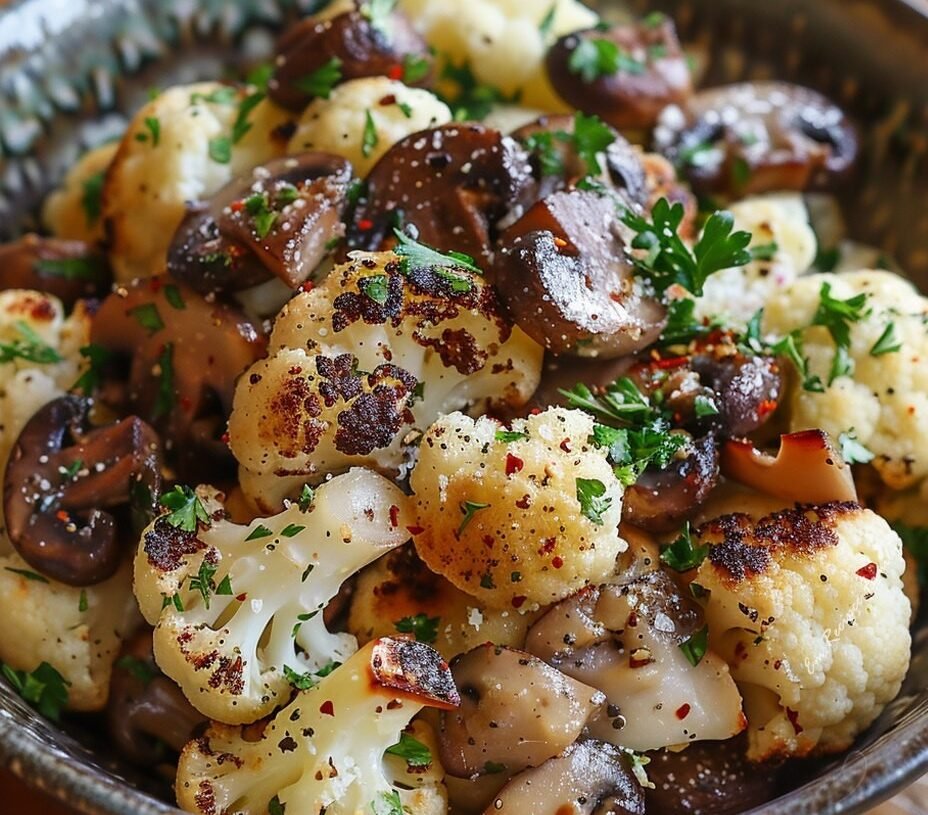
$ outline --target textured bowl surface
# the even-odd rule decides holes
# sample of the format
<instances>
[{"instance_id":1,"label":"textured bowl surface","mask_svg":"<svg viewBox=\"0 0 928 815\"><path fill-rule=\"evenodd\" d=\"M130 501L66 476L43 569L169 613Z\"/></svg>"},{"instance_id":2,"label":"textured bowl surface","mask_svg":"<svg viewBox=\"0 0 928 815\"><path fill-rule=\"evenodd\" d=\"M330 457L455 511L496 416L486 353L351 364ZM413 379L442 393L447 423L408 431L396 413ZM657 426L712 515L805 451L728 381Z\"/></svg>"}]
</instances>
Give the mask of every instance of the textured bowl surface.
<instances>
[{"instance_id":1,"label":"textured bowl surface","mask_svg":"<svg viewBox=\"0 0 928 815\"><path fill-rule=\"evenodd\" d=\"M35 207L80 152L121 132L128 112L145 100L148 88L224 75L238 63L258 61L269 54L275 30L313 5L307 0L19 0L0 15L0 239L34 226ZM858 119L864 138L861 174L841 197L853 236L890 252L922 288L928 289L928 102L928 2L924 0L630 0L634 12L657 8L673 14L685 40L706 56L706 83L776 77L811 85L834 97ZM170 794L166 787L119 762L99 737L73 721L63 730L43 720L0 682L0 759L31 784L42 787L85 813L140 815L177 812L163 801ZM754 812L783 815L859 812L884 799L928 768L928 621L923 613L914 633L913 662L901 694L851 752L824 766L811 781ZM619 4L603 0L599 6L610 14L623 14Z\"/></svg>"}]
</instances>

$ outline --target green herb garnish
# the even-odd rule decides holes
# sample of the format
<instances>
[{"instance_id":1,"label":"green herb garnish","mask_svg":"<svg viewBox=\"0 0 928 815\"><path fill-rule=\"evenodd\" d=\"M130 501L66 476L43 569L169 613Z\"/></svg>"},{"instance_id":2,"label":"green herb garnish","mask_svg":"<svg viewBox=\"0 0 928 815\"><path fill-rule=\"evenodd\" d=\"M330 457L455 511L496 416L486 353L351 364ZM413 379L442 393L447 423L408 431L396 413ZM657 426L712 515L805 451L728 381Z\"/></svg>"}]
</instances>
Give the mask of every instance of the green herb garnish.
<instances>
[{"instance_id":1,"label":"green herb garnish","mask_svg":"<svg viewBox=\"0 0 928 815\"><path fill-rule=\"evenodd\" d=\"M342 60L337 57L332 57L322 66L309 74L298 79L293 83L299 90L313 97L328 99L334 87L339 84L343 77L342 66Z\"/></svg>"},{"instance_id":2,"label":"green herb garnish","mask_svg":"<svg viewBox=\"0 0 928 815\"><path fill-rule=\"evenodd\" d=\"M422 612L412 616L408 616L395 621L394 625L396 630L400 633L413 634L415 638L418 642L429 643L434 643L437 638L438 626L440 622L440 617L430 617Z\"/></svg>"}]
</instances>

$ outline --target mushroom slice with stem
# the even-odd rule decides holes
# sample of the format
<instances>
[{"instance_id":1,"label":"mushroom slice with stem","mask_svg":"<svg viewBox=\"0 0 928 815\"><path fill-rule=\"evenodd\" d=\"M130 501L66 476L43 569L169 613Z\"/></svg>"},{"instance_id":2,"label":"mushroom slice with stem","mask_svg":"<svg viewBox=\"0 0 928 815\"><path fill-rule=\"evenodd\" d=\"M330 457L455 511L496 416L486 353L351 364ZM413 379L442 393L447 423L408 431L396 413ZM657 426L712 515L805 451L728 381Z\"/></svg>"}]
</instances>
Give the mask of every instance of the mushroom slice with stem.
<instances>
[{"instance_id":1,"label":"mushroom slice with stem","mask_svg":"<svg viewBox=\"0 0 928 815\"><path fill-rule=\"evenodd\" d=\"M604 815L645 815L644 793L632 770L632 758L629 753L605 742L590 740L584 740L571 745L563 754L550 759L541 766L521 772L507 782L483 815Z\"/></svg>"},{"instance_id":2,"label":"mushroom slice with stem","mask_svg":"<svg viewBox=\"0 0 928 815\"><path fill-rule=\"evenodd\" d=\"M353 169L347 159L321 152L309 152L274 160L225 186L208 201L191 205L175 235L168 253L168 271L175 278L184 282L201 294L248 289L276 277L293 290L308 279L343 234L342 218L347 204Z\"/></svg>"},{"instance_id":3,"label":"mushroom slice with stem","mask_svg":"<svg viewBox=\"0 0 928 815\"><path fill-rule=\"evenodd\" d=\"M724 444L721 457L722 472L728 477L767 495L802 503L821 504L836 501L857 502L857 493L852 471L825 431L814 429L781 435L780 448L775 457L757 450L750 441L733 439Z\"/></svg>"},{"instance_id":4,"label":"mushroom slice with stem","mask_svg":"<svg viewBox=\"0 0 928 815\"><path fill-rule=\"evenodd\" d=\"M462 698L460 709L443 713L439 740L442 764L450 775L464 777L495 772L501 765L510 773L540 764L563 751L579 737L591 717L598 711L604 700L603 694L569 677L537 658L521 651L486 643L457 658L451 664L452 674Z\"/></svg>"},{"instance_id":5,"label":"mushroom slice with stem","mask_svg":"<svg viewBox=\"0 0 928 815\"><path fill-rule=\"evenodd\" d=\"M741 697L725 663L706 647L701 609L677 587L664 571L651 571L623 582L585 589L552 607L529 631L526 649L565 673L606 693L606 715L590 723L589 732L593 737L634 750L648 750L695 741L726 739L742 731L747 723L741 710Z\"/></svg>"},{"instance_id":6,"label":"mushroom slice with stem","mask_svg":"<svg viewBox=\"0 0 928 815\"><path fill-rule=\"evenodd\" d=\"M70 309L78 299L100 296L108 288L111 276L104 258L95 252L86 244L80 241L43 237L33 234L28 234L14 242L0 245L0 290L15 289L36 290L56 296Z\"/></svg>"},{"instance_id":7,"label":"mushroom slice with stem","mask_svg":"<svg viewBox=\"0 0 928 815\"><path fill-rule=\"evenodd\" d=\"M441 251L457 251L475 258L478 265L489 266L494 225L514 207L530 199L535 188L528 156L517 142L495 130L474 124L450 124L412 134L393 145L372 169L367 179L367 191L359 203L349 230L349 247L377 251L398 225L414 225L420 241Z\"/></svg>"},{"instance_id":8,"label":"mushroom slice with stem","mask_svg":"<svg viewBox=\"0 0 928 815\"><path fill-rule=\"evenodd\" d=\"M300 111L313 99L319 97L327 98L332 87L341 82L365 77L386 76L412 86L428 85L432 78L432 57L426 44L405 15L393 12L379 25L362 11L351 10L326 20L306 19L287 30L278 43L274 72L268 84L268 95L277 103L291 110Z\"/></svg>"},{"instance_id":9,"label":"mushroom slice with stem","mask_svg":"<svg viewBox=\"0 0 928 815\"><path fill-rule=\"evenodd\" d=\"M686 105L669 105L662 113L654 134L655 148L671 160L701 194L723 193L737 198L770 191L798 190L824 186L830 179L845 174L852 166L858 151L856 131L843 112L828 99L813 90L783 82L756 82L736 84L707 89L696 94Z\"/></svg>"},{"instance_id":10,"label":"mushroom slice with stem","mask_svg":"<svg viewBox=\"0 0 928 815\"><path fill-rule=\"evenodd\" d=\"M506 230L500 238L494 272L496 286L518 325L531 337L555 353L611 358L632 354L656 340L665 322L666 310L660 302L646 292L623 243L613 201L592 191L574 190L555 193L534 205L524 216Z\"/></svg>"},{"instance_id":11,"label":"mushroom slice with stem","mask_svg":"<svg viewBox=\"0 0 928 815\"><path fill-rule=\"evenodd\" d=\"M156 512L161 480L160 442L155 431L137 416L129 417L109 426L93 428L88 423L91 400L69 394L47 404L26 423L12 451L4 477L4 513L10 542L27 563L43 575L73 586L95 585L113 575L120 566L125 542L137 540L122 524L132 525L125 517L119 520L107 510L133 505L146 516L141 526Z\"/></svg>"},{"instance_id":12,"label":"mushroom slice with stem","mask_svg":"<svg viewBox=\"0 0 928 815\"><path fill-rule=\"evenodd\" d=\"M621 130L646 130L651 129L665 105L684 102L692 93L692 82L688 64L671 19L660 15L635 24L615 25L603 30L599 27L566 35L556 42L549 51L546 61L548 76L557 93L572 106L597 115Z\"/></svg>"}]
</instances>

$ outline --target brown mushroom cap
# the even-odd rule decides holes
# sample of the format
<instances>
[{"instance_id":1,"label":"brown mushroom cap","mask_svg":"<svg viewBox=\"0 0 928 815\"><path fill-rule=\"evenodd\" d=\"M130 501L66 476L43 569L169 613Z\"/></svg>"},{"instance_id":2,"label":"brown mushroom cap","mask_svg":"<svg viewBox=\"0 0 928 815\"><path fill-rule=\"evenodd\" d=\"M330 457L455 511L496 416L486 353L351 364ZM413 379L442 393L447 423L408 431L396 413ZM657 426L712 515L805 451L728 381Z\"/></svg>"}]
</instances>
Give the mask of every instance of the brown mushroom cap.
<instances>
[{"instance_id":1,"label":"brown mushroom cap","mask_svg":"<svg viewBox=\"0 0 928 815\"><path fill-rule=\"evenodd\" d=\"M494 765L503 765L510 773L541 764L564 750L577 739L589 719L600 707L605 697L598 691L568 677L535 657L520 651L487 643L456 658L450 667L461 696L461 708L443 714L439 742L442 763L448 773L460 778L494 771Z\"/></svg>"},{"instance_id":2,"label":"brown mushroom cap","mask_svg":"<svg viewBox=\"0 0 928 815\"><path fill-rule=\"evenodd\" d=\"M81 241L55 239L29 234L14 242L0 245L0 290L15 289L25 289L41 291L55 296L62 300L66 307L71 308L78 299L96 297L108 290L111 278L105 259Z\"/></svg>"},{"instance_id":3,"label":"brown mushroom cap","mask_svg":"<svg viewBox=\"0 0 928 815\"><path fill-rule=\"evenodd\" d=\"M185 285L151 277L118 289L105 300L92 321L91 342L130 362L124 404L111 405L118 410L127 408L151 421L159 429L177 465L188 473L199 473L210 464L232 463L231 455L220 438L231 409L236 378L265 353L266 341L253 324L229 304L207 301Z\"/></svg>"},{"instance_id":4,"label":"brown mushroom cap","mask_svg":"<svg viewBox=\"0 0 928 815\"><path fill-rule=\"evenodd\" d=\"M512 778L503 788L483 815L616 815L645 815L645 797L642 789L632 773L630 756L620 749L604 742L585 740L572 745L562 754L533 769L526 770Z\"/></svg>"},{"instance_id":5,"label":"brown mushroom cap","mask_svg":"<svg viewBox=\"0 0 928 815\"><path fill-rule=\"evenodd\" d=\"M348 191L352 178L352 167L346 159L322 152L308 152L297 155L276 159L227 184L207 202L192 204L176 233L168 253L168 271L173 277L186 283L202 295L250 288L276 276L291 288L296 288L311 275L343 232L342 217L347 206Z\"/></svg>"},{"instance_id":6,"label":"brown mushroom cap","mask_svg":"<svg viewBox=\"0 0 928 815\"><path fill-rule=\"evenodd\" d=\"M539 202L500 236L493 280L514 319L527 334L553 352L583 356L616 357L630 354L647 346L659 336L667 312L657 300L645 295L635 283L634 265L625 250L613 201L592 191L575 190L556 193Z\"/></svg>"},{"instance_id":7,"label":"brown mushroom cap","mask_svg":"<svg viewBox=\"0 0 928 815\"><path fill-rule=\"evenodd\" d=\"M668 17L662 17L655 25L647 21L636 24L615 25L605 30L599 28L568 34L557 41L548 52L546 66L549 79L559 95L572 106L589 113L594 113L619 129L651 129L665 105L684 102L692 92L691 76L685 55L678 40L673 22ZM594 67L592 74L584 74L579 63L588 51L595 66L597 48L618 49L618 71L601 75Z\"/></svg>"},{"instance_id":8,"label":"brown mushroom cap","mask_svg":"<svg viewBox=\"0 0 928 815\"><path fill-rule=\"evenodd\" d=\"M305 80L337 59L341 81L377 76L387 76L410 85L427 86L432 78L432 57L426 44L405 15L397 12L390 14L385 31L378 28L360 11L349 11L323 21L306 19L290 28L278 42L274 73L267 86L270 98L287 109L299 111L315 97ZM409 60L424 61L427 69L412 81L405 70Z\"/></svg>"},{"instance_id":9,"label":"brown mushroom cap","mask_svg":"<svg viewBox=\"0 0 928 815\"><path fill-rule=\"evenodd\" d=\"M68 585L83 586L98 583L113 575L119 566L126 541L137 542L125 517L119 521L108 511L135 502L150 516L155 513L161 480L160 443L155 431L135 415L110 426L93 429L87 424L91 401L71 394L48 403L26 423L12 451L4 477L4 512L9 540L23 559L39 572Z\"/></svg>"},{"instance_id":10,"label":"brown mushroom cap","mask_svg":"<svg viewBox=\"0 0 928 815\"><path fill-rule=\"evenodd\" d=\"M783 82L755 82L729 85L700 91L684 106L671 105L663 111L654 133L655 147L679 168L699 193L723 193L738 197L774 190L798 190L826 186L828 181L847 172L856 158L858 141L855 129L841 110L825 97L813 90Z\"/></svg>"},{"instance_id":11,"label":"brown mushroom cap","mask_svg":"<svg viewBox=\"0 0 928 815\"><path fill-rule=\"evenodd\" d=\"M516 141L492 129L474 124L450 124L409 135L392 146L367 176L367 191L356 209L347 240L351 248L370 250L381 248L399 222L416 227L420 241L441 251L456 251L468 254L485 267L489 266L494 225L513 207L531 197L535 186L528 157Z\"/></svg>"}]
</instances>

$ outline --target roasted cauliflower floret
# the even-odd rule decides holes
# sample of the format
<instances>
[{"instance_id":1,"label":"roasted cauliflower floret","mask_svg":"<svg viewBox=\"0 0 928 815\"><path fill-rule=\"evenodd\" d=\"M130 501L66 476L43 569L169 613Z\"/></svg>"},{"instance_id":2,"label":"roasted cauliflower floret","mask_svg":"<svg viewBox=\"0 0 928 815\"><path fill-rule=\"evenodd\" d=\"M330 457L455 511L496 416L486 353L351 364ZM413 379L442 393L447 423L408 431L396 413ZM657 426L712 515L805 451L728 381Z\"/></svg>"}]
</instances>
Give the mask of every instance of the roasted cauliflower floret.
<instances>
[{"instance_id":1,"label":"roasted cauliflower floret","mask_svg":"<svg viewBox=\"0 0 928 815\"><path fill-rule=\"evenodd\" d=\"M441 418L426 432L410 482L415 498L416 526L413 530L416 550L429 567L483 603L505 609L554 602L591 583L601 582L614 571L617 555L628 547L617 531L622 509L623 488L606 459L606 452L590 443L594 420L584 412L555 408L516 422L506 432L491 418L472 419L457 412Z\"/></svg>"},{"instance_id":2,"label":"roasted cauliflower floret","mask_svg":"<svg viewBox=\"0 0 928 815\"><path fill-rule=\"evenodd\" d=\"M464 3L454 0L401 0L399 6L410 18L439 56L458 66L466 62L479 83L498 88L510 97L518 94L523 104L549 112L565 110L564 105L549 84L544 65L544 59L548 46L558 38L573 31L590 28L598 22L598 15L576 0L485 0L474 0ZM551 24L544 32L541 24L550 14Z\"/></svg>"},{"instance_id":3,"label":"roasted cauliflower floret","mask_svg":"<svg viewBox=\"0 0 928 815\"><path fill-rule=\"evenodd\" d=\"M821 427L836 439L852 430L856 440L874 454L872 464L889 487L901 490L922 480L928 473L928 335L925 330L928 303L909 282L890 272L861 271L852 273L814 275L800 279L785 290L774 295L765 309L765 330L781 335L800 328L811 372L819 376L824 384L824 393L804 390L799 382L794 382L789 404L789 424L792 431ZM837 346L823 326L809 327L820 304L820 292L825 282L831 286L830 296L842 300L866 293L867 297L859 321L849 323L850 345L846 353L852 364L852 376L840 375L827 385Z\"/></svg>"},{"instance_id":4,"label":"roasted cauliflower floret","mask_svg":"<svg viewBox=\"0 0 928 815\"><path fill-rule=\"evenodd\" d=\"M856 735L865 729L897 694L910 659L909 604L902 587L903 561L900 539L882 518L852 502L806 505L754 517L740 512L712 519L698 528L696 546L709 546L708 555L697 571L694 581L708 591L705 610L711 647L727 661L743 695L749 726L749 758L757 760L839 752L849 747ZM742 501L731 505L740 510Z\"/></svg>"},{"instance_id":5,"label":"roasted cauliflower floret","mask_svg":"<svg viewBox=\"0 0 928 815\"><path fill-rule=\"evenodd\" d=\"M440 766L435 759L421 772L403 774L401 785L393 783L383 753L398 741L404 729L423 707L454 708L460 701L447 664L437 653L421 643L384 638L368 644L341 667L308 690L304 690L266 725L260 738L249 737L238 728L214 724L203 737L186 745L178 766L176 793L182 809L203 815L264 815L274 809L307 815L383 815L403 812L412 815L443 815L448 811Z\"/></svg>"},{"instance_id":6,"label":"roasted cauliflower floret","mask_svg":"<svg viewBox=\"0 0 928 815\"><path fill-rule=\"evenodd\" d=\"M298 153L312 150L333 153L349 159L358 175L363 177L388 149L410 134L450 122L452 118L449 108L429 91L408 87L401 82L383 77L369 77L349 81L335 87L327 99L317 98L306 108L288 145L287 153Z\"/></svg>"},{"instance_id":7,"label":"roasted cauliflower floret","mask_svg":"<svg viewBox=\"0 0 928 815\"><path fill-rule=\"evenodd\" d=\"M118 148L118 143L109 143L87 152L70 168L60 187L48 196L42 210L42 221L54 236L66 239L80 240L90 244L102 241L104 233L101 209L102 187L106 172Z\"/></svg>"},{"instance_id":8,"label":"roasted cauliflower floret","mask_svg":"<svg viewBox=\"0 0 928 815\"><path fill-rule=\"evenodd\" d=\"M157 665L181 686L193 706L210 718L234 724L252 722L270 713L291 692L290 678L316 672L349 656L358 647L353 635L328 632L321 613L349 576L408 538L405 496L391 482L369 471L356 469L321 486L310 505L293 504L278 515L241 526L225 520L216 496L201 488L202 504L192 504L200 521L178 525L174 515L163 515L145 530L135 563L135 590L143 615L155 628L153 643Z\"/></svg>"},{"instance_id":9,"label":"roasted cauliflower floret","mask_svg":"<svg viewBox=\"0 0 928 815\"><path fill-rule=\"evenodd\" d=\"M394 550L369 566L360 574L352 596L347 628L362 644L376 637L408 633L431 645L448 660L485 642L517 648L522 648L528 627L537 615L514 609L496 609L487 607L427 568L417 556L413 547L409 545Z\"/></svg>"},{"instance_id":10,"label":"roasted cauliflower floret","mask_svg":"<svg viewBox=\"0 0 928 815\"><path fill-rule=\"evenodd\" d=\"M248 88L239 89L213 82L172 87L158 95L135 115L106 174L101 205L110 243L110 260L117 279L123 282L164 272L168 246L184 215L186 203L209 197L235 176L284 153L285 141L275 137L275 130L288 121L288 114L266 99L250 110L243 103L251 95Z\"/></svg>"},{"instance_id":11,"label":"roasted cauliflower floret","mask_svg":"<svg viewBox=\"0 0 928 815\"><path fill-rule=\"evenodd\" d=\"M242 467L242 485L248 495L270 510L306 481L358 464L393 474L403 465L403 443L412 428L423 430L443 413L464 408L481 411L494 404L516 406L528 401L540 378L542 348L504 318L492 287L470 271L435 268L408 268L394 253L355 254L350 262L337 268L318 288L294 297L277 318L269 346L269 357L247 372L239 382L229 426L231 448Z\"/></svg>"},{"instance_id":12,"label":"roasted cauliflower floret","mask_svg":"<svg viewBox=\"0 0 928 815\"><path fill-rule=\"evenodd\" d=\"M733 204L729 208L735 220L734 228L752 233L751 249L757 251L758 257L745 266L723 270L709 277L705 285L703 295L697 299L697 316L722 320L728 325L743 328L757 311L765 306L772 293L784 289L809 270L816 256L817 246L816 236L809 222L809 214L800 195L779 193L748 198Z\"/></svg>"}]
</instances>

